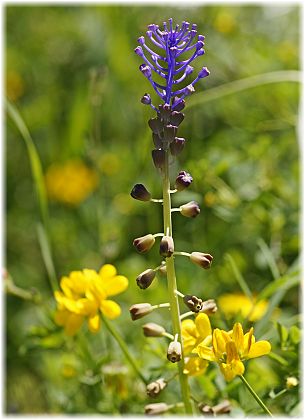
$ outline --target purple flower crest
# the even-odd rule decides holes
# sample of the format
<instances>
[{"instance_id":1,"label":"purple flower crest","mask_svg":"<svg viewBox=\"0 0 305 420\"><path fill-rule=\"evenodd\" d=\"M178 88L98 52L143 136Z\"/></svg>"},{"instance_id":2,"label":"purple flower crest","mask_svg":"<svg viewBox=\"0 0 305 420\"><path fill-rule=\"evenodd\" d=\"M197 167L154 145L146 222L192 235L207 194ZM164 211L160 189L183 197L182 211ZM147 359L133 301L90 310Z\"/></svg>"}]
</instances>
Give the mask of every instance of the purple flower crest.
<instances>
[{"instance_id":1,"label":"purple flower crest","mask_svg":"<svg viewBox=\"0 0 305 420\"><path fill-rule=\"evenodd\" d=\"M144 61L139 68L143 75L147 78L158 95L162 100L174 110L184 99L187 96L194 92L194 85L201 79L209 75L209 71L205 66L200 70L196 78L186 86L182 87L178 87L192 73L194 69L190 64L199 56L204 54L204 41L205 37L202 35L197 35L197 25L183 21L180 28L178 24L173 28L173 18L169 18L168 23L164 22L162 31L156 23L148 25L147 37L154 46L157 47L159 52L156 52L147 45L143 35L138 40L140 45L135 48L135 53L141 57ZM156 109L151 103L149 94L145 94L146 98L145 103ZM181 60L180 56L185 54L189 54L189 58ZM159 76L160 83L152 79Z\"/></svg>"}]
</instances>

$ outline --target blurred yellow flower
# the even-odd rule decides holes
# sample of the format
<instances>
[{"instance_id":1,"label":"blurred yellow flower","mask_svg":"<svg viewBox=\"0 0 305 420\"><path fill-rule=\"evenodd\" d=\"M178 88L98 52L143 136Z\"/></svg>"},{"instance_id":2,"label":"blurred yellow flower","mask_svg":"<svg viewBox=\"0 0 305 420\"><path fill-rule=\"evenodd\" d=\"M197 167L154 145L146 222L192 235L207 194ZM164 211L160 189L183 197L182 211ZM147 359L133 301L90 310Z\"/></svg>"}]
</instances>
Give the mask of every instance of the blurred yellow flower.
<instances>
[{"instance_id":1,"label":"blurred yellow flower","mask_svg":"<svg viewBox=\"0 0 305 420\"><path fill-rule=\"evenodd\" d=\"M68 277L62 277L60 284L62 291L55 291L55 297L57 304L57 311L55 315L55 320L58 325L64 326L66 334L72 336L78 331L85 319L87 319L89 330L94 333L98 331L100 327L100 319L99 310L105 316L110 319L117 318L121 312L120 306L115 302L107 298L125 291L129 283L127 278L117 274L116 268L113 265L107 264L102 267L98 273L94 270L88 269L81 271L72 271Z\"/></svg>"},{"instance_id":2,"label":"blurred yellow flower","mask_svg":"<svg viewBox=\"0 0 305 420\"><path fill-rule=\"evenodd\" d=\"M46 186L49 197L54 200L60 202L71 205L78 205L90 195L94 191L98 184L98 176L96 172L87 166L80 160L71 160L61 164L52 164L48 169L45 176Z\"/></svg>"},{"instance_id":3,"label":"blurred yellow flower","mask_svg":"<svg viewBox=\"0 0 305 420\"><path fill-rule=\"evenodd\" d=\"M217 362L226 380L229 381L238 375L243 375L245 369L244 367L243 360L259 357L268 354L271 350L271 346L269 342L264 340L256 342L253 333L253 326L248 333L244 334L240 323L236 323L231 331L227 332L218 328L213 331L212 347L207 346L204 342L201 343L192 351L204 360Z\"/></svg>"},{"instance_id":4,"label":"blurred yellow flower","mask_svg":"<svg viewBox=\"0 0 305 420\"><path fill-rule=\"evenodd\" d=\"M191 353L194 348L200 343L203 343L207 346L211 344L212 338L212 332L210 322L208 317L205 313L201 313L196 316L195 321L188 319L182 321L181 326L183 343L184 353L186 356ZM193 376L201 374L205 371L208 365L207 361L193 355L190 357L186 357L185 362L184 373L190 376Z\"/></svg>"},{"instance_id":5,"label":"blurred yellow flower","mask_svg":"<svg viewBox=\"0 0 305 420\"><path fill-rule=\"evenodd\" d=\"M243 294L239 293L233 293L231 294L225 294L221 296L217 299L217 303L219 308L224 314L228 318L233 317L239 314L244 318L248 318L250 322L254 322L262 318L267 311L268 303L266 300L260 300L256 304L255 297L253 301L247 296Z\"/></svg>"},{"instance_id":6,"label":"blurred yellow flower","mask_svg":"<svg viewBox=\"0 0 305 420\"><path fill-rule=\"evenodd\" d=\"M214 23L214 26L217 31L224 33L230 33L235 30L236 23L235 19L230 13L226 12L222 12L217 15L217 16Z\"/></svg>"},{"instance_id":7,"label":"blurred yellow flower","mask_svg":"<svg viewBox=\"0 0 305 420\"><path fill-rule=\"evenodd\" d=\"M120 170L121 166L122 166L119 158L116 154L112 153L104 153L100 158L98 162L99 167L102 172L106 175L108 176L112 176L116 174Z\"/></svg>"},{"instance_id":8,"label":"blurred yellow flower","mask_svg":"<svg viewBox=\"0 0 305 420\"><path fill-rule=\"evenodd\" d=\"M12 101L15 101L24 94L24 84L23 80L21 76L18 72L11 70L7 72L6 79L6 94L8 98Z\"/></svg>"}]
</instances>

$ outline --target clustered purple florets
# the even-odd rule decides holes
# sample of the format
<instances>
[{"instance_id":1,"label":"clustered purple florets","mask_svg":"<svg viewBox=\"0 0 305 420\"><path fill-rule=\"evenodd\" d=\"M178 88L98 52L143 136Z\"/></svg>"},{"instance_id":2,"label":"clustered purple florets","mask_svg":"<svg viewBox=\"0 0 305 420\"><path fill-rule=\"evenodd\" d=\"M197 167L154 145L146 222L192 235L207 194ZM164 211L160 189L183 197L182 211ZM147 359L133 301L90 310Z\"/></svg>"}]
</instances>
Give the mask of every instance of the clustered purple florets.
<instances>
[{"instance_id":1,"label":"clustered purple florets","mask_svg":"<svg viewBox=\"0 0 305 420\"><path fill-rule=\"evenodd\" d=\"M145 77L149 80L159 97L163 100L165 104L170 105L172 110L175 110L185 97L194 92L194 85L201 79L209 75L209 70L205 67L202 68L195 79L185 87L179 88L178 84L182 83L195 69L190 65L193 60L205 53L203 48L205 36L201 35L197 35L197 25L183 21L180 29L178 23L173 29L173 21L170 17L168 24L164 22L162 31L157 24L148 25L148 30L146 34L151 43L155 46L159 48L159 52L153 51L145 42L144 35L137 39L140 45L135 48L135 53L141 57L145 62L138 67ZM142 102L152 106L157 112L157 110L151 103L150 95L146 94ZM153 75L157 75L162 78L161 84L153 80ZM181 59L185 53L191 54L189 58Z\"/></svg>"}]
</instances>

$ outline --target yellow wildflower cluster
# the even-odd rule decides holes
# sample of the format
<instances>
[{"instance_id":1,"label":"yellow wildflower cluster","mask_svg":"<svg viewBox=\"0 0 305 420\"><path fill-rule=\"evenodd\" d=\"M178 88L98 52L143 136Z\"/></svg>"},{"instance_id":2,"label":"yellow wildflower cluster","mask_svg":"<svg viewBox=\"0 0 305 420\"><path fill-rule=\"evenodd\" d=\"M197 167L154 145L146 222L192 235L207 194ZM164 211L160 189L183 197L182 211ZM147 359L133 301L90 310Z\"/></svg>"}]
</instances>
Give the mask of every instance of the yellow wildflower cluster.
<instances>
[{"instance_id":1,"label":"yellow wildflower cluster","mask_svg":"<svg viewBox=\"0 0 305 420\"><path fill-rule=\"evenodd\" d=\"M248 296L240 293L227 293L229 294L224 294L217 299L217 303L219 308L224 314L227 318L233 317L239 314L245 319L248 318L249 321L254 322L262 318L267 311L268 303L266 300L255 301L255 297L252 301Z\"/></svg>"},{"instance_id":2,"label":"yellow wildflower cluster","mask_svg":"<svg viewBox=\"0 0 305 420\"><path fill-rule=\"evenodd\" d=\"M81 271L72 271L68 277L62 277L60 284L62 291L55 291L55 298L58 305L55 320L58 325L64 326L66 334L72 336L78 331L85 319L87 319L89 330L94 333L98 331L100 327L100 312L109 319L117 318L121 312L120 306L115 302L107 298L125 291L129 283L127 278L121 275L117 275L116 269L113 265L107 264L102 267L98 273L94 270L89 269L85 269Z\"/></svg>"},{"instance_id":3,"label":"yellow wildflower cluster","mask_svg":"<svg viewBox=\"0 0 305 420\"><path fill-rule=\"evenodd\" d=\"M52 164L48 169L45 176L46 186L49 197L55 201L61 202L70 205L78 205L90 195L95 189L98 183L98 176L96 172L87 166L80 160L70 160L63 164Z\"/></svg>"},{"instance_id":4,"label":"yellow wildflower cluster","mask_svg":"<svg viewBox=\"0 0 305 420\"><path fill-rule=\"evenodd\" d=\"M253 327L244 335L241 323L236 323L231 331L227 332L217 328L213 331L212 342L212 347L208 346L206 342L202 342L192 351L201 358L207 361L217 362L226 380L229 381L238 375L243 375L244 371L244 366L243 361L249 359L262 356L267 354L271 351L271 346L269 342L264 340L256 342L253 333Z\"/></svg>"}]
</instances>

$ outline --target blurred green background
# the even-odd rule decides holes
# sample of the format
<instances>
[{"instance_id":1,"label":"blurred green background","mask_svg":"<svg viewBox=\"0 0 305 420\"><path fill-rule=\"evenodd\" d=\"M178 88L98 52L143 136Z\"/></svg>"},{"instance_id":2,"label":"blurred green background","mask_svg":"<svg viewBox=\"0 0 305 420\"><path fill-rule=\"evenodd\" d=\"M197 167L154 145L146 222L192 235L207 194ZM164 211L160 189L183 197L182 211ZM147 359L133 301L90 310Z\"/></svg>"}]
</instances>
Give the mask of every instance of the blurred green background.
<instances>
[{"instance_id":1,"label":"blurred green background","mask_svg":"<svg viewBox=\"0 0 305 420\"><path fill-rule=\"evenodd\" d=\"M219 6L193 7L180 5L176 7L113 6L6 6L6 95L19 111L30 132L39 155L49 194L49 236L57 278L83 268L98 269L104 262L113 263L130 281L129 289L116 299L122 305L123 313L115 323L146 374L151 376L168 366L165 356L166 343L143 338L140 325L148 321L132 323L128 311L131 304L142 302L160 303L166 301L166 279L158 278L148 290L140 291L134 280L142 270L159 265L158 246L145 256L138 255L132 246L133 238L162 230L162 214L160 205L135 202L128 194L135 183L144 183L156 198L161 196L161 183L150 157L152 146L147 120L153 116L153 111L139 102L146 91L157 101L148 82L137 69L141 62L134 52L138 37L146 32L146 26L173 17L176 22L187 20L198 25L199 32L206 36L206 54L195 62L196 70L206 65L212 74L197 85L196 93L189 101L179 135L187 139L187 147L171 167L173 179L181 168L191 173L194 179L191 189L173 197L175 206L194 199L201 205L201 215L193 220L185 219L177 213L173 214L176 250L210 252L214 257L212 269L204 272L183 258L176 261L179 288L182 292L216 300L223 293L241 292L236 272L243 276L252 293L257 294L280 279L267 296L272 305L264 322L259 325L257 339L263 336L272 341L276 353L284 352L277 335L276 320L288 328L298 323L300 289L289 273L295 273L299 249L299 163L298 130L299 84L293 71L299 69L299 6ZM43 257L44 248L36 230L41 218L26 147L12 118L8 117L6 131L6 199L7 269L16 285L27 290L34 288L42 295L45 308L14 296L8 296L6 305L7 341L6 410L10 413L142 413L147 400L116 344L103 329L94 338L83 329L90 346L91 358L82 358L77 341L67 341L52 319L55 306ZM297 392L287 392L281 399L271 398L268 391L282 389L287 376L298 373L298 352L290 350L289 366L270 358L249 364L249 374L259 393L264 394L275 413L292 413L298 402ZM254 414L257 407L240 385L226 385L211 368L206 378L194 378L194 391L208 402L217 402L220 395L235 401L235 409ZM241 85L233 85L230 95L218 87L239 79L274 72L274 83L264 83L264 76L251 89L241 89ZM211 321L214 326L231 325L223 314L219 313ZM168 315L162 312L151 315L151 320L169 323ZM175 400L178 387L174 384L166 393L167 402Z\"/></svg>"}]
</instances>

